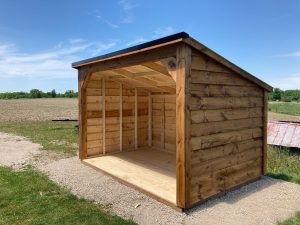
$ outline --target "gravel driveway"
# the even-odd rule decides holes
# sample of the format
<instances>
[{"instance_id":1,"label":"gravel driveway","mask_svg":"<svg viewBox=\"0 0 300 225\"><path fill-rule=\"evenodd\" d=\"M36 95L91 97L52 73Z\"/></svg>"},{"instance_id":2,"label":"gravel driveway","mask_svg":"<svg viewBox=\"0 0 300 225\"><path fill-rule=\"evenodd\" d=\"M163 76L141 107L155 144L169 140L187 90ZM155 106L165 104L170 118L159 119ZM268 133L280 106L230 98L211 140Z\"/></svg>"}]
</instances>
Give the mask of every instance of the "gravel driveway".
<instances>
[{"instance_id":1,"label":"gravel driveway","mask_svg":"<svg viewBox=\"0 0 300 225\"><path fill-rule=\"evenodd\" d=\"M265 177L260 180L245 186L222 197L211 200L185 213L180 213L136 191L117 182L111 178L80 163L77 157L56 160L51 160L47 163L35 163L38 169L48 174L50 178L59 184L71 190L76 195L94 201L103 205L105 209L122 217L131 218L139 224L179 224L216 225L220 224L225 225L232 225L236 224L243 225L275 225L277 221L282 221L294 215L296 211L300 211L300 185ZM37 154L39 146L19 137L9 135L0 133L0 165L14 165L26 162L28 158ZM22 145L18 140L22 140ZM139 203L140 207L136 207Z\"/></svg>"},{"instance_id":2,"label":"gravel driveway","mask_svg":"<svg viewBox=\"0 0 300 225\"><path fill-rule=\"evenodd\" d=\"M25 164L32 159L32 157L40 153L39 149L43 147L42 146L31 142L27 139L23 137L8 134L2 133L0 133L0 166L10 166L16 168L22 167Z\"/></svg>"}]
</instances>

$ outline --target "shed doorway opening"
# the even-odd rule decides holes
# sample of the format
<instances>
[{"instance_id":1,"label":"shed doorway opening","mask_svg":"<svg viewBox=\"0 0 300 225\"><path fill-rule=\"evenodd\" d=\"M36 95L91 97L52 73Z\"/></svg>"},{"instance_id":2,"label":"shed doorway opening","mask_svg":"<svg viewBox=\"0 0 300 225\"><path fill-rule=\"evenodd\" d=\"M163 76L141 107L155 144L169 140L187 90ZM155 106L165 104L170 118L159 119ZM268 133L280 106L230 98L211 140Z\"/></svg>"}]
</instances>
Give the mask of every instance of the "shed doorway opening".
<instances>
[{"instance_id":1,"label":"shed doorway opening","mask_svg":"<svg viewBox=\"0 0 300 225\"><path fill-rule=\"evenodd\" d=\"M156 61L132 66L98 72L91 74L86 87L87 147L86 158L83 162L128 184L144 192L152 195L173 205L176 205L176 87L175 76L172 77L172 73L165 68L162 61ZM150 69L155 67L156 70Z\"/></svg>"}]
</instances>

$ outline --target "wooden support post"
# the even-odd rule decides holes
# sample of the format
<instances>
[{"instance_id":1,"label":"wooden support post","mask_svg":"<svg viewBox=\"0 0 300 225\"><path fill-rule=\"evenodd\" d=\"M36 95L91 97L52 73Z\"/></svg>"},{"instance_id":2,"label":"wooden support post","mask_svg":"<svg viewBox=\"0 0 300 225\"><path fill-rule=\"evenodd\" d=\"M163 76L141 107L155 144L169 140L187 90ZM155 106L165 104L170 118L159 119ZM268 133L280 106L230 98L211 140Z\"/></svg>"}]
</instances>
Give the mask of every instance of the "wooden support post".
<instances>
[{"instance_id":1,"label":"wooden support post","mask_svg":"<svg viewBox=\"0 0 300 225\"><path fill-rule=\"evenodd\" d=\"M134 112L135 118L135 149L138 149L138 97L137 88L135 88L135 114Z\"/></svg>"},{"instance_id":2,"label":"wooden support post","mask_svg":"<svg viewBox=\"0 0 300 225\"><path fill-rule=\"evenodd\" d=\"M86 109L87 105L86 98L86 90L83 86L84 80L81 80L82 77L84 77L80 75L81 71L79 69L78 74L78 97L79 117L78 119L79 123L79 158L82 160L87 158L87 128L86 119L87 121L86 114Z\"/></svg>"},{"instance_id":3,"label":"wooden support post","mask_svg":"<svg viewBox=\"0 0 300 225\"><path fill-rule=\"evenodd\" d=\"M191 68L191 51L190 47L184 44L180 44L177 49L177 54L176 58L178 67L177 66L176 83L176 188L177 192L176 197L177 205L178 207L187 208L190 206L190 184L191 180L190 175L190 157L191 152L190 141L190 115L189 106L190 92L189 88L190 84Z\"/></svg>"},{"instance_id":4,"label":"wooden support post","mask_svg":"<svg viewBox=\"0 0 300 225\"><path fill-rule=\"evenodd\" d=\"M122 124L123 118L123 100L121 99L123 99L122 95L123 97L122 89L122 85L120 82L120 98L119 111L120 109L119 113L120 125L119 123L120 141L119 139L120 145L120 150L122 153L122 144L123 140L122 142L123 130Z\"/></svg>"},{"instance_id":5,"label":"wooden support post","mask_svg":"<svg viewBox=\"0 0 300 225\"><path fill-rule=\"evenodd\" d=\"M149 91L148 96L148 146L151 147L152 145L152 101L151 94Z\"/></svg>"},{"instance_id":6,"label":"wooden support post","mask_svg":"<svg viewBox=\"0 0 300 225\"><path fill-rule=\"evenodd\" d=\"M165 99L163 96L162 100L161 105L161 148L162 150L165 149L165 102L164 104ZM163 93L161 94L163 95Z\"/></svg>"},{"instance_id":7,"label":"wooden support post","mask_svg":"<svg viewBox=\"0 0 300 225\"><path fill-rule=\"evenodd\" d=\"M267 134L268 116L268 92L266 91L264 91L264 104L263 111L264 109L263 118L263 150L262 167L262 174L265 175L267 171L267 152L268 148L267 143Z\"/></svg>"},{"instance_id":8,"label":"wooden support post","mask_svg":"<svg viewBox=\"0 0 300 225\"><path fill-rule=\"evenodd\" d=\"M106 124L105 119L106 121L106 114L105 116L106 110L106 105L105 88L105 78L103 78L102 81L102 120L103 136L103 141L102 139L103 147L103 154L106 154Z\"/></svg>"}]
</instances>

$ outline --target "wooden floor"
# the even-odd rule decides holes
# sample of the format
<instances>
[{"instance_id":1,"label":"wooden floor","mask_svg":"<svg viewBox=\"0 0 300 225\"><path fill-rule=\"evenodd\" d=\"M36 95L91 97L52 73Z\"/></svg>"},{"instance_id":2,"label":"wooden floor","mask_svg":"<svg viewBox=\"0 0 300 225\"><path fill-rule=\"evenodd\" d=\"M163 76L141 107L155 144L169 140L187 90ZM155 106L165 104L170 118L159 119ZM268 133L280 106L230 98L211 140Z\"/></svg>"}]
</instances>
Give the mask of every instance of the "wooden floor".
<instances>
[{"instance_id":1,"label":"wooden floor","mask_svg":"<svg viewBox=\"0 0 300 225\"><path fill-rule=\"evenodd\" d=\"M176 205L176 160L175 155L157 150L153 148L143 148L135 151L125 152L82 160L86 163L93 167L105 172L130 184L170 203Z\"/></svg>"}]
</instances>

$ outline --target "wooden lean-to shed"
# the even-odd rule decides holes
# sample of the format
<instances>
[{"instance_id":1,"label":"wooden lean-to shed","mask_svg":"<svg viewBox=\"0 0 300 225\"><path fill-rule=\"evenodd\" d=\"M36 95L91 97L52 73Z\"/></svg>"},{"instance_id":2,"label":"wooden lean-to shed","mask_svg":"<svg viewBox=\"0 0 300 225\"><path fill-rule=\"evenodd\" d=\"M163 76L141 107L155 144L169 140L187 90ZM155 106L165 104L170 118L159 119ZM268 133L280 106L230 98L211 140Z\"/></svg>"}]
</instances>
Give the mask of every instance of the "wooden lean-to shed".
<instances>
[{"instance_id":1,"label":"wooden lean-to shed","mask_svg":"<svg viewBox=\"0 0 300 225\"><path fill-rule=\"evenodd\" d=\"M78 69L80 152L80 158L84 163L113 177L119 181L135 188L167 204L184 210L215 196L258 178L266 173L267 113L267 92L271 91L272 87L233 64L192 38L187 33L179 33L105 55L73 63L72 67Z\"/></svg>"}]
</instances>

